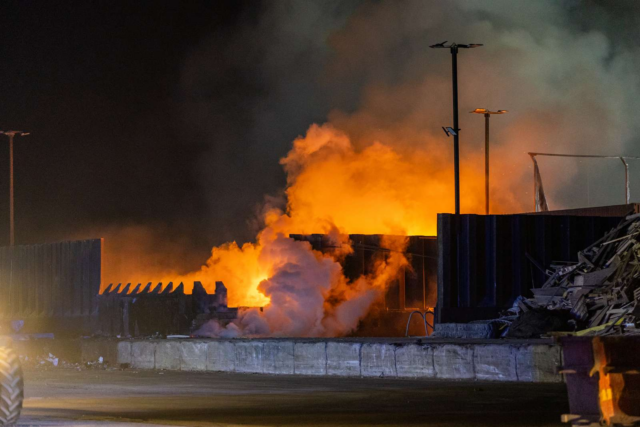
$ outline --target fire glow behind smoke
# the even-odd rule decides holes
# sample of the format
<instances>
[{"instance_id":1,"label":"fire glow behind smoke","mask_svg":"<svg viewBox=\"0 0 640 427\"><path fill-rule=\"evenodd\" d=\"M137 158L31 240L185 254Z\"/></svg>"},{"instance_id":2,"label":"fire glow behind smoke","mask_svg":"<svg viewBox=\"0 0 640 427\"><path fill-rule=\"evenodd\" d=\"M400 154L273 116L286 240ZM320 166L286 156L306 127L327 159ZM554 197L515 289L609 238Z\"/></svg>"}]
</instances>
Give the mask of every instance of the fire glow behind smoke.
<instances>
[{"instance_id":1,"label":"fire glow behind smoke","mask_svg":"<svg viewBox=\"0 0 640 427\"><path fill-rule=\"evenodd\" d=\"M188 54L181 75L180 90L185 123L198 137L211 142L211 151L201 160L203 183L211 209L207 212L218 242L244 239L247 218L256 202L282 186L276 168L278 158L287 173L287 206L266 205L262 228L254 244L227 243L213 249L211 257L201 269L185 276L151 267L137 275L124 258L118 278L134 281L202 280L212 290L215 281L223 281L229 289L230 306L266 306L264 312L250 311L226 330L210 324L210 335L340 335L353 329L404 262L394 253L374 276L347 283L337 261L349 249L344 234L435 235L437 213L453 211L452 146L439 127L451 124L451 58L447 51L430 51L427 46L440 41L486 43L483 48L461 53L459 61L461 152L461 211L481 214L484 205L483 128L481 117L464 113L480 107L510 110L508 115L491 120L491 213L531 211L531 163L526 151L598 154L615 153L633 155L640 124L634 118L639 89L637 36L630 29L639 27L636 1L607 4L550 0L527 1L413 0L401 1L291 1L265 2L258 18L226 38L216 32L205 39ZM542 169L552 208L575 207L585 184L576 175L578 164L564 161L555 170ZM333 256L313 252L309 244L288 239L287 234L330 233L339 248ZM615 203L610 189L618 177L600 170L602 204ZM328 117L330 125L314 126L289 149L286 142L319 117Z\"/></svg>"},{"instance_id":2,"label":"fire glow behind smoke","mask_svg":"<svg viewBox=\"0 0 640 427\"><path fill-rule=\"evenodd\" d=\"M434 235L436 231L436 213L451 209L452 187L450 166L436 155L429 156L427 150L402 152L376 141L361 149L354 147L347 135L330 125L312 125L304 137L297 138L290 153L281 161L288 175L287 208L285 213L275 207L266 207L265 228L258 234L257 242L244 244L229 243L213 249L211 258L200 270L180 278L186 284L200 279L212 293L215 281L222 281L229 288L229 306L265 306L263 313L256 310L244 311L240 318L225 329L216 324L207 324L198 334L213 336L338 336L353 331L375 301L382 297L386 288L408 264L402 252L406 245L406 238L384 237L381 245L391 251L387 257L380 258L371 277L361 277L349 284L338 261L351 251L346 235L350 233L395 235L402 236L413 234ZM295 241L287 236L291 233L327 233L337 248L329 255L312 250L308 242ZM471 197L466 203L474 203L479 211L483 203L482 197ZM482 179L468 180L478 187L474 194L481 195Z\"/></svg>"}]
</instances>

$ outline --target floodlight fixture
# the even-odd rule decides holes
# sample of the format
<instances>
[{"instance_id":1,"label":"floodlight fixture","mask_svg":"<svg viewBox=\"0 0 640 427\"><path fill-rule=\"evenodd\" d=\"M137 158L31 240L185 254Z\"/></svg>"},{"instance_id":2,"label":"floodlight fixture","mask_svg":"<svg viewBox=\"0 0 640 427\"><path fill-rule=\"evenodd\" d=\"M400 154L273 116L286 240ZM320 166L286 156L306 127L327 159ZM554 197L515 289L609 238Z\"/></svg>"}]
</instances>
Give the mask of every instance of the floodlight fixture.
<instances>
[{"instance_id":1,"label":"floodlight fixture","mask_svg":"<svg viewBox=\"0 0 640 427\"><path fill-rule=\"evenodd\" d=\"M454 137L458 135L456 131L451 127L442 127L443 130L447 136L448 137L453 135Z\"/></svg>"},{"instance_id":2,"label":"floodlight fixture","mask_svg":"<svg viewBox=\"0 0 640 427\"><path fill-rule=\"evenodd\" d=\"M20 136L25 136L30 135L30 133L21 131L12 130L10 131L0 131L0 134L4 134L10 137L17 135Z\"/></svg>"},{"instance_id":3,"label":"floodlight fixture","mask_svg":"<svg viewBox=\"0 0 640 427\"><path fill-rule=\"evenodd\" d=\"M453 43L446 45L447 41L445 41L440 43L428 46L431 48L446 48L450 49L465 48L475 48L483 46L483 44L474 43L470 44L459 44Z\"/></svg>"},{"instance_id":4,"label":"floodlight fixture","mask_svg":"<svg viewBox=\"0 0 640 427\"><path fill-rule=\"evenodd\" d=\"M455 196L455 213L460 215L460 193L459 140L459 134L460 130L458 124L458 95L457 72L457 56L459 47L467 49L480 47L484 45L478 43L466 44L459 44L453 43L447 44L447 40L442 42L428 46L431 48L441 48L450 50L452 57L452 77L453 99L453 126L444 130L447 135L452 134L454 137L454 162Z\"/></svg>"}]
</instances>

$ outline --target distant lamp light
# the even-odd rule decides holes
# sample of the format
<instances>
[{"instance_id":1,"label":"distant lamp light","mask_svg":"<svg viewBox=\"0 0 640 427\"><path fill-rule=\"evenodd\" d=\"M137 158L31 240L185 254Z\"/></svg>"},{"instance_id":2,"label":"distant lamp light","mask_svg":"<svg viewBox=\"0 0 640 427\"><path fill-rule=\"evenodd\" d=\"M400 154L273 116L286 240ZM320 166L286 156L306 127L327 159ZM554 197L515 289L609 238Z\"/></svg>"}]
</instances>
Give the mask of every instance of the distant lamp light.
<instances>
[{"instance_id":1,"label":"distant lamp light","mask_svg":"<svg viewBox=\"0 0 640 427\"><path fill-rule=\"evenodd\" d=\"M508 113L508 110L503 110L491 111L484 108L476 108L476 109L470 112L470 113L483 114L503 114Z\"/></svg>"},{"instance_id":2,"label":"distant lamp light","mask_svg":"<svg viewBox=\"0 0 640 427\"><path fill-rule=\"evenodd\" d=\"M491 111L485 108L477 108L469 113L481 114L484 115L485 119L485 214L488 215L490 214L489 187L489 120L491 115L496 114L504 114L508 112L507 110L503 110Z\"/></svg>"}]
</instances>

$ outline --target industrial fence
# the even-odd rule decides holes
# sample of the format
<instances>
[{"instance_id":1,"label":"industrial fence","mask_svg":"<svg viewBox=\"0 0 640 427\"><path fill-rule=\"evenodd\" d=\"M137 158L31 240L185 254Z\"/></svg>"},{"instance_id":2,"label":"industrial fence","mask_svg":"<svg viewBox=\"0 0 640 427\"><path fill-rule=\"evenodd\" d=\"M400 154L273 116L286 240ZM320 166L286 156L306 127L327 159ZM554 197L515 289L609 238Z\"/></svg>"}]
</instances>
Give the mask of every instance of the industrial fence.
<instances>
[{"instance_id":1,"label":"industrial fence","mask_svg":"<svg viewBox=\"0 0 640 427\"><path fill-rule=\"evenodd\" d=\"M495 318L501 311L511 307L518 295L531 296L530 289L541 287L547 278L546 269L552 263L569 263L577 261L578 252L597 240L617 225L625 214L618 216L532 215L468 215L438 214L438 301L436 311L437 323L462 322Z\"/></svg>"},{"instance_id":2,"label":"industrial fence","mask_svg":"<svg viewBox=\"0 0 640 427\"><path fill-rule=\"evenodd\" d=\"M146 337L190 334L210 320L215 320L224 325L237 318L238 308L228 308L227 303L227 290L223 282L216 282L215 293L209 294L200 281L194 281L192 294L185 294L183 282L174 286L173 282L166 284L148 282L145 286L141 283L133 287L131 283L125 284L110 284L98 298L98 320L94 329L95 335L111 337Z\"/></svg>"},{"instance_id":3,"label":"industrial fence","mask_svg":"<svg viewBox=\"0 0 640 427\"><path fill-rule=\"evenodd\" d=\"M21 332L52 332L63 331L69 333L90 332L97 315L97 299L101 283L102 239L71 241L46 244L5 247L0 247L0 327L7 329L11 321L25 322Z\"/></svg>"}]
</instances>

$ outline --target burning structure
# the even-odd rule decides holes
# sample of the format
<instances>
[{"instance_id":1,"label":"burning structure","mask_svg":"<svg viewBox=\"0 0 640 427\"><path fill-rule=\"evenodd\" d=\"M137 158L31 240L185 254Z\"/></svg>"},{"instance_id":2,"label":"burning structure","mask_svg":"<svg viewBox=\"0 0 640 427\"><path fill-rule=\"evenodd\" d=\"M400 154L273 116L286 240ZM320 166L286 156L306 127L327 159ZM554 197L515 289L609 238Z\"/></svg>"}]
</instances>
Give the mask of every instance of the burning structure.
<instances>
[{"instance_id":1,"label":"burning structure","mask_svg":"<svg viewBox=\"0 0 640 427\"><path fill-rule=\"evenodd\" d=\"M242 245L232 242L213 248L211 258L197 271L184 275L167 274L160 282L185 283L185 292L192 292L186 284L201 281L211 294L213 284L221 280L229 289L229 306L263 307L262 312L256 309L241 311L237 320L212 334L239 336L340 336L353 333L375 304L384 304L391 288L396 295L392 309L416 308L425 309L431 305L424 264L425 259L435 260L434 250L418 246L419 236L413 239L406 237L413 235L434 236L436 228L436 212L448 205L449 187L441 184L423 185L423 179L433 181L432 174L439 169L431 156L410 150L405 152L377 142L359 150L346 134L329 125L319 126L313 125L305 136L296 139L290 152L281 162L288 176L285 207L277 200L269 199L263 208L262 227L255 242ZM411 281L421 283L410 286L410 304L398 294L407 288L399 285L398 280L405 280L407 270ZM354 237L353 232L375 234L377 238ZM355 270L356 258L365 266ZM304 238L321 232L322 238ZM417 270L412 266L419 259L422 263ZM479 195L476 201L481 209L483 200ZM427 274L435 276L435 264Z\"/></svg>"},{"instance_id":2,"label":"burning structure","mask_svg":"<svg viewBox=\"0 0 640 427\"><path fill-rule=\"evenodd\" d=\"M327 117L331 124L311 126L306 135L295 140L292 149L280 160L287 174L286 197L269 198L264 205L254 243L229 242L214 248L204 266L189 274L157 270L157 281L177 280L188 284L200 279L207 287L220 280L229 288L229 306L263 306L265 311L238 318L238 333L252 335L332 336L350 333L378 301L383 300L408 265L406 243L398 239L386 246L388 256L375 259L375 268L357 277L349 277L341 261L357 250L345 236L354 233L396 236L435 236L437 213L453 211L453 185L450 150L443 147L440 129L446 116L440 100L448 99L448 57L426 59L423 48L438 34L457 28L454 38L492 42L485 52L468 56L462 92L480 100L519 112L497 137L491 151L500 165L494 174L493 213L523 211L529 167L526 157L520 155L522 147L568 146L582 151L591 141L610 140L618 117L625 117L633 109L620 110L633 93L625 70L633 68L622 50L614 52L604 34L578 31L567 23L576 15L558 5L520 7L506 26L503 6L480 4L455 4L445 7L431 2L412 2L399 6L387 1L357 8L351 15L316 26L291 26L299 17L334 16L321 7L310 16L308 6L275 6L274 24L249 30L229 46L275 37L279 43L265 45L254 58L234 56L227 70L220 70L221 45L216 38L206 41L191 54L182 81L189 124L215 143L206 162L207 187L214 208L210 214L226 239L235 232L229 223L243 223L238 206L248 212L246 192L270 193L274 188L262 184L277 175L265 159L285 154L270 149L292 135L282 131L290 125L295 131L319 117ZM269 73L264 93L254 104L244 99L211 97L227 79L211 79L211 75L236 77L237 71L256 67ZM462 154L462 213L483 212L482 154L468 145ZM315 233L330 236L332 251L320 251L309 242L288 238L292 234L309 235ZM247 116L222 120L223 127L211 120L212 112L247 112ZM290 62L296 56L280 47L295 39L294 52L310 53L314 60ZM574 78L588 69L600 78ZM564 167L557 176L575 175L575 170ZM594 86L610 96L594 96ZM313 110L313 114L299 116L304 109ZM290 90L292 80L302 91ZM237 130L225 127L237 122ZM588 122L590 126L566 126ZM382 33L369 29L384 28Z\"/></svg>"}]
</instances>

